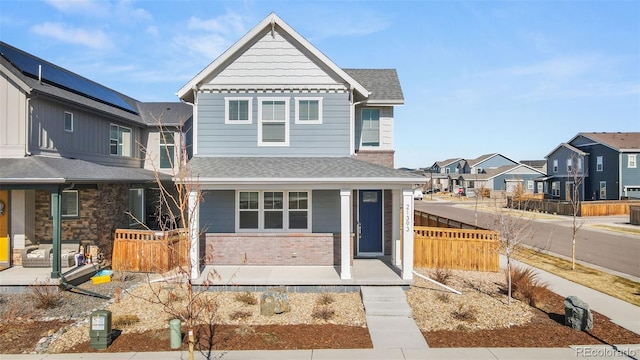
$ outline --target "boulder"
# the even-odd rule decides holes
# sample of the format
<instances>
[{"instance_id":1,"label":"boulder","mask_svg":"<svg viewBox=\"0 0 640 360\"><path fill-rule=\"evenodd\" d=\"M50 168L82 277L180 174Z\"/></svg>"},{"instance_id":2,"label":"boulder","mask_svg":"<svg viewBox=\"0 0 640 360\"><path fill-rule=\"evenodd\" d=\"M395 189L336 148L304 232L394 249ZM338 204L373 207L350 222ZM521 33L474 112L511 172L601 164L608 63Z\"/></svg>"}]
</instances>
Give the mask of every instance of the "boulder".
<instances>
[{"instance_id":1,"label":"boulder","mask_svg":"<svg viewBox=\"0 0 640 360\"><path fill-rule=\"evenodd\" d=\"M272 316L276 314L279 314L290 311L290 306L287 294L283 290L277 289L273 289L275 290L270 290L262 294L260 298L260 314L266 316Z\"/></svg>"},{"instance_id":2,"label":"boulder","mask_svg":"<svg viewBox=\"0 0 640 360\"><path fill-rule=\"evenodd\" d=\"M588 304L575 296L570 296L564 299L565 319L565 325L570 326L572 329L582 331L590 331L593 327L593 317Z\"/></svg>"}]
</instances>

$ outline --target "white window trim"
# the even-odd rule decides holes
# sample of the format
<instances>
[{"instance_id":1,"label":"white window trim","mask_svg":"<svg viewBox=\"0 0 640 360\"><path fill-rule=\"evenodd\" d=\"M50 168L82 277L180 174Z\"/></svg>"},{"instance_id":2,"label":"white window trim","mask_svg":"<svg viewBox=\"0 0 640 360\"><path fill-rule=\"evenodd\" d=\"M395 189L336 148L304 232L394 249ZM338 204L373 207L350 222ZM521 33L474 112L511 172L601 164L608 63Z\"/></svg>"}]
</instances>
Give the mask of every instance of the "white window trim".
<instances>
[{"instance_id":1,"label":"white window trim","mask_svg":"<svg viewBox=\"0 0 640 360\"><path fill-rule=\"evenodd\" d=\"M158 168L160 169L170 169L176 165L176 147L175 145L176 133L172 131L163 131L159 132L159 141L159 145ZM173 148L173 159L170 159L170 167L162 167L162 162L161 160L164 155L167 155L168 147ZM173 138L173 143L166 143L166 137L164 133L170 133Z\"/></svg>"},{"instance_id":2,"label":"white window trim","mask_svg":"<svg viewBox=\"0 0 640 360\"><path fill-rule=\"evenodd\" d=\"M628 157L628 162L627 167L630 168L637 168L637 159L636 154L629 154Z\"/></svg>"},{"instance_id":3,"label":"white window trim","mask_svg":"<svg viewBox=\"0 0 640 360\"><path fill-rule=\"evenodd\" d=\"M64 131L70 133L72 133L74 130L74 114L70 112L65 111L64 114ZM66 124L67 115L70 115L71 123L71 128L69 129L67 129Z\"/></svg>"},{"instance_id":4,"label":"white window trim","mask_svg":"<svg viewBox=\"0 0 640 360\"><path fill-rule=\"evenodd\" d=\"M258 97L258 146L273 147L284 147L289 146L289 131L290 111L289 102L290 98L286 97ZM264 122L262 116L262 103L265 101L285 101L285 141L280 143L268 142L263 142L262 137L262 125ZM266 121L268 123L281 123L281 121Z\"/></svg>"},{"instance_id":5,"label":"white window trim","mask_svg":"<svg viewBox=\"0 0 640 360\"><path fill-rule=\"evenodd\" d=\"M135 214L131 213L131 216L129 216L130 220L130 226L138 225L142 225L140 223L144 224L145 222L146 217L145 210L145 201L146 203L144 188L136 187L134 188L130 188L129 191L129 197L133 191L142 193L141 202L142 202L141 207L141 211L142 213L140 218L134 219ZM132 209L129 208L130 213Z\"/></svg>"},{"instance_id":6,"label":"white window trim","mask_svg":"<svg viewBox=\"0 0 640 360\"><path fill-rule=\"evenodd\" d=\"M312 233L312 191L307 189L297 189L295 190L237 190L235 197L235 229L236 233L257 233L262 232L285 233ZM264 209L264 192L283 192L283 229L264 229L264 213L269 210ZM240 211L239 204L241 192L258 192L258 229L240 229ZM300 211L300 209L289 209L289 192L305 192L308 194L307 203L307 229L289 229L289 211Z\"/></svg>"},{"instance_id":7,"label":"white window trim","mask_svg":"<svg viewBox=\"0 0 640 360\"><path fill-rule=\"evenodd\" d=\"M225 124L252 124L252 116L253 110L252 103L253 97L225 97ZM248 120L229 120L229 101L248 101Z\"/></svg>"},{"instance_id":8,"label":"white window trim","mask_svg":"<svg viewBox=\"0 0 640 360\"><path fill-rule=\"evenodd\" d=\"M607 186L606 181L600 181L599 184L599 199L606 199L607 197ZM603 194L603 189L604 191L604 197Z\"/></svg>"},{"instance_id":9,"label":"white window trim","mask_svg":"<svg viewBox=\"0 0 640 360\"><path fill-rule=\"evenodd\" d=\"M109 129L109 153L111 156L132 157L133 157L134 151L133 136L134 136L133 132L131 128L126 127L116 124L111 123ZM131 137L129 147L130 151L130 155L124 155L118 152L117 154L112 154L111 151L111 126L116 126L118 129L118 151L120 148L120 144L119 140L121 129L125 129L129 130L129 133Z\"/></svg>"},{"instance_id":10,"label":"white window trim","mask_svg":"<svg viewBox=\"0 0 640 360\"><path fill-rule=\"evenodd\" d=\"M571 158L569 158L566 163L567 167L567 173L571 173L573 170L573 162Z\"/></svg>"},{"instance_id":11,"label":"white window trim","mask_svg":"<svg viewBox=\"0 0 640 360\"><path fill-rule=\"evenodd\" d=\"M596 159L596 171L600 172L603 171L604 164L604 160L603 156L597 156Z\"/></svg>"},{"instance_id":12,"label":"white window trim","mask_svg":"<svg viewBox=\"0 0 640 360\"><path fill-rule=\"evenodd\" d=\"M323 97L295 97L295 124L322 124L323 120ZM313 101L318 101L318 120L300 120L299 115L299 103L301 100L306 101L306 100Z\"/></svg>"},{"instance_id":13,"label":"white window trim","mask_svg":"<svg viewBox=\"0 0 640 360\"><path fill-rule=\"evenodd\" d=\"M527 186L528 190L534 190L534 181L532 180L527 180Z\"/></svg>"},{"instance_id":14,"label":"white window trim","mask_svg":"<svg viewBox=\"0 0 640 360\"><path fill-rule=\"evenodd\" d=\"M556 173L558 172L558 161L559 160L555 159L553 161L553 172Z\"/></svg>"},{"instance_id":15,"label":"white window trim","mask_svg":"<svg viewBox=\"0 0 640 360\"><path fill-rule=\"evenodd\" d=\"M370 107L360 109L360 119L361 129L360 144L360 148L365 149L380 149L382 146L382 109L375 107ZM368 110L378 110L378 146L370 145L364 145L363 138L364 125L363 120L362 113L365 109ZM456 174L458 171L456 168Z\"/></svg>"}]
</instances>

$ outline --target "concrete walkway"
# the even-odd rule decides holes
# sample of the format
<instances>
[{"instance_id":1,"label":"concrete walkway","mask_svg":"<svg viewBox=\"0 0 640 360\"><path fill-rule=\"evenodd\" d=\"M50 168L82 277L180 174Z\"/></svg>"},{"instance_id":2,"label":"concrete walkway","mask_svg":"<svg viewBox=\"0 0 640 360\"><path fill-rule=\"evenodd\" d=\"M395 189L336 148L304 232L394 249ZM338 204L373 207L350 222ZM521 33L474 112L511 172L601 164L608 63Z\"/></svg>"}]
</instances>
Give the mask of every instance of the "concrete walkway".
<instances>
[{"instance_id":1,"label":"concrete walkway","mask_svg":"<svg viewBox=\"0 0 640 360\"><path fill-rule=\"evenodd\" d=\"M412 317L412 310L407 302L404 290L400 287L394 286L388 287L376 286L378 287L364 286L361 289L362 298L366 316L367 324L374 349L425 349L429 347Z\"/></svg>"},{"instance_id":2,"label":"concrete walkway","mask_svg":"<svg viewBox=\"0 0 640 360\"><path fill-rule=\"evenodd\" d=\"M570 281L545 271L517 261L512 261L514 265L533 269L538 275L540 280L546 282L550 290L563 297L576 296L587 303L590 309L610 318L613 322L640 335L640 307L597 291L587 287ZM506 268L506 257L500 255L500 268Z\"/></svg>"}]
</instances>

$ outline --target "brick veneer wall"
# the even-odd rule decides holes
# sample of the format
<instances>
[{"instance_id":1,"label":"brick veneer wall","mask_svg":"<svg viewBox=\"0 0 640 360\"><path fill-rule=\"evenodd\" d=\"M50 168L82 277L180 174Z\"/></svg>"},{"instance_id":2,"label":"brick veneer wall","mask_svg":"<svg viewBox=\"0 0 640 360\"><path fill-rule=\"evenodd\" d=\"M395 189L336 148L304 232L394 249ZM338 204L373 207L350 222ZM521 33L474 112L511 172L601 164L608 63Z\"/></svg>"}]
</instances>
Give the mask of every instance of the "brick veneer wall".
<instances>
[{"instance_id":1,"label":"brick veneer wall","mask_svg":"<svg viewBox=\"0 0 640 360\"><path fill-rule=\"evenodd\" d=\"M87 241L98 246L105 258L110 260L112 251L115 228L129 228L129 217L126 213L128 209L128 196L129 184L98 184L96 188L86 188L78 190L79 200L79 216L71 218L62 218L61 225L61 241ZM36 241L51 241L53 224L50 214L51 195L49 191L37 190L36 194L35 215Z\"/></svg>"},{"instance_id":2,"label":"brick veneer wall","mask_svg":"<svg viewBox=\"0 0 640 360\"><path fill-rule=\"evenodd\" d=\"M391 168L394 168L394 150L359 150L354 156L355 159L379 165Z\"/></svg>"},{"instance_id":3,"label":"brick veneer wall","mask_svg":"<svg viewBox=\"0 0 640 360\"><path fill-rule=\"evenodd\" d=\"M277 265L283 266L292 265L330 266L340 264L340 255L339 246L340 236L329 233L314 233L310 234L302 233L289 234L281 233L237 233L207 233L205 237L205 264L210 265ZM336 241L339 245L336 254Z\"/></svg>"}]
</instances>

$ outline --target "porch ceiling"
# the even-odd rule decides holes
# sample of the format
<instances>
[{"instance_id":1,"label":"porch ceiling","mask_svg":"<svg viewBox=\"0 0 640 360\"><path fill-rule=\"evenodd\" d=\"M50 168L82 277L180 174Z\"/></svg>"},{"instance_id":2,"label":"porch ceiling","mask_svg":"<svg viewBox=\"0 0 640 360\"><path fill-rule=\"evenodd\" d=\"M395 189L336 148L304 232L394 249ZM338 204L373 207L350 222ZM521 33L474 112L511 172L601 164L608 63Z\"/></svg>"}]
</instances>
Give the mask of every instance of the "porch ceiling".
<instances>
[{"instance_id":1,"label":"porch ceiling","mask_svg":"<svg viewBox=\"0 0 640 360\"><path fill-rule=\"evenodd\" d=\"M410 186L414 184L426 183L426 177L411 173L407 171L394 169L358 160L348 157L195 157L190 160L191 172L200 184L272 184L276 183L293 184L329 183L338 184L376 184L380 187L386 185L399 185Z\"/></svg>"}]
</instances>

